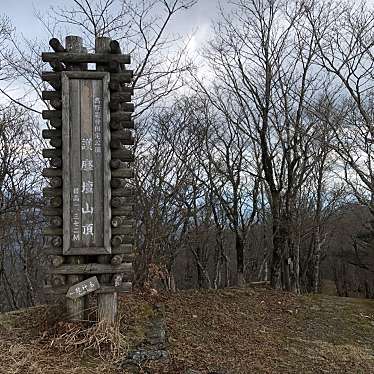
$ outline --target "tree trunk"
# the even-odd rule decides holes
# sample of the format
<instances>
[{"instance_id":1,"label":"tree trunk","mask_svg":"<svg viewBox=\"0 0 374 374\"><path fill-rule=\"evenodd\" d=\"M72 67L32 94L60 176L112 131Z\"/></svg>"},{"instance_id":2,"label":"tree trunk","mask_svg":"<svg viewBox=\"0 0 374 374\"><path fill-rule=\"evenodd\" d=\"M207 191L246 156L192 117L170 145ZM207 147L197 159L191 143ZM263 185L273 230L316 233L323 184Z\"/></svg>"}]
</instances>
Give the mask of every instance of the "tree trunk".
<instances>
[{"instance_id":1,"label":"tree trunk","mask_svg":"<svg viewBox=\"0 0 374 374\"><path fill-rule=\"evenodd\" d=\"M317 294L320 290L320 273L321 251L321 244L320 229L319 225L317 225L315 235L315 244L314 253L313 284L313 292Z\"/></svg>"},{"instance_id":2,"label":"tree trunk","mask_svg":"<svg viewBox=\"0 0 374 374\"><path fill-rule=\"evenodd\" d=\"M281 228L280 211L280 200L279 193L272 193L272 216L273 220L272 227L273 247L270 272L270 277L271 287L275 289L282 289L282 281L281 277L282 273L281 269L284 247L284 239Z\"/></svg>"},{"instance_id":3,"label":"tree trunk","mask_svg":"<svg viewBox=\"0 0 374 374\"><path fill-rule=\"evenodd\" d=\"M242 288L245 284L244 271L244 245L242 237L241 237L239 232L236 232L235 235L236 257L237 255L237 278L238 286Z\"/></svg>"}]
</instances>

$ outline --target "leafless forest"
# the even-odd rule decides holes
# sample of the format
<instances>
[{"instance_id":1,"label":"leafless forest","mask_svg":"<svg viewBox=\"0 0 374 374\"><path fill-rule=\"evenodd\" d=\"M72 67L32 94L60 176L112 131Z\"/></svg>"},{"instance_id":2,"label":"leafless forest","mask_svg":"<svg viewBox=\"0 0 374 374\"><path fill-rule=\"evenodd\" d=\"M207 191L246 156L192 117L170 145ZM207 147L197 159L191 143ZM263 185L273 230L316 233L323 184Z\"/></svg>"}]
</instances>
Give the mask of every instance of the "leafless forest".
<instances>
[{"instance_id":1,"label":"leafless forest","mask_svg":"<svg viewBox=\"0 0 374 374\"><path fill-rule=\"evenodd\" d=\"M84 36L86 45L92 46L96 36L109 36L120 41L123 50L133 56L136 115L136 177L133 182L136 222L136 287L158 287L172 291L185 288L219 288L266 280L274 288L301 293L322 291L324 284L335 285L337 295L374 297L374 94L374 8L356 1L312 0L235 0L224 2L217 18L213 19L209 40L192 50L193 34L179 36L169 30L173 21L183 22L183 14L196 5L194 0L72 0L72 6L57 6L37 15L45 28L45 38L40 40L18 34L9 18L3 15L0 22L0 312L30 306L44 301L43 288L48 259L43 253L42 188L47 184L40 174L43 167L41 129L47 127L40 114L49 104L41 99L41 91L48 86L40 77L45 66L40 57L52 36L62 38L69 33Z\"/></svg>"}]
</instances>

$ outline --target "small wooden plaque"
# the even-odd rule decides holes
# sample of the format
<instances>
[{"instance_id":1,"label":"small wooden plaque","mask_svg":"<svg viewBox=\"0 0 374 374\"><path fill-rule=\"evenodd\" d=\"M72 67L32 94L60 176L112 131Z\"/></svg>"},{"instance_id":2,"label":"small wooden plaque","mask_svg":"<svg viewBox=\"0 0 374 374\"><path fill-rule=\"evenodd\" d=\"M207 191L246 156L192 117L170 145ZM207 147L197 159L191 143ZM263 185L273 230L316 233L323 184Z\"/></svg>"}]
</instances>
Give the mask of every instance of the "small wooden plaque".
<instances>
[{"instance_id":1,"label":"small wooden plaque","mask_svg":"<svg viewBox=\"0 0 374 374\"><path fill-rule=\"evenodd\" d=\"M100 289L100 285L96 276L92 276L94 277L89 278L70 287L66 295L67 298L73 299L77 299L95 291L99 289Z\"/></svg>"}]
</instances>

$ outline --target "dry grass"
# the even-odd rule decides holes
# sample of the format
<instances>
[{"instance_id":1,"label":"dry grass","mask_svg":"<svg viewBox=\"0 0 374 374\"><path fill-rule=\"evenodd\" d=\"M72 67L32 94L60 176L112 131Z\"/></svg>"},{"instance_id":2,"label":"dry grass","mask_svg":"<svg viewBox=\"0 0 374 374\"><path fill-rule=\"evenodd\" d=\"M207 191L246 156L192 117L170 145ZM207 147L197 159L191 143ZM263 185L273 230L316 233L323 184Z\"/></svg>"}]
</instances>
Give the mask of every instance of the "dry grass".
<instances>
[{"instance_id":1,"label":"dry grass","mask_svg":"<svg viewBox=\"0 0 374 374\"><path fill-rule=\"evenodd\" d=\"M159 297L140 295L121 297L120 302L121 317L116 325L99 324L95 326L87 324L56 323L51 317L56 315L56 309L41 307L0 316L0 374L70 374L125 373L118 365L119 358L126 355L127 350L143 341L146 322L153 314L153 303L165 303L171 360L167 363L146 365L150 373L183 373L186 368L192 368L207 373L214 370L230 373L374 373L374 301L340 298L323 296L303 297L267 290L266 289L229 289L217 291L192 291Z\"/></svg>"},{"instance_id":2,"label":"dry grass","mask_svg":"<svg viewBox=\"0 0 374 374\"><path fill-rule=\"evenodd\" d=\"M290 294L261 289L228 289L219 291L185 292L171 296L167 302L167 323L170 335L170 351L174 359L169 368L158 368L159 372L172 373L182 373L187 367L206 373L212 371L237 373L374 373L374 301L328 297L324 296L300 297Z\"/></svg>"},{"instance_id":3,"label":"dry grass","mask_svg":"<svg viewBox=\"0 0 374 374\"><path fill-rule=\"evenodd\" d=\"M50 346L66 352L73 352L83 356L87 354L98 357L105 361L112 362L127 354L129 346L125 336L120 332L120 323L108 323L103 321L94 325L89 325L80 323L64 322L57 323L56 330L52 336L47 336L50 342Z\"/></svg>"},{"instance_id":4,"label":"dry grass","mask_svg":"<svg viewBox=\"0 0 374 374\"><path fill-rule=\"evenodd\" d=\"M13 312L0 316L0 374L60 374L71 373L88 374L113 372L113 367L108 359L104 360L99 359L98 351L107 344L113 344L112 339L118 339L117 335L112 337L113 332L103 331L103 326L99 325L91 330L88 328L84 329L82 324L70 324L58 322L56 319L62 318L61 306L40 306L33 308ZM111 341L103 339L102 334ZM94 351L94 356L89 355Z\"/></svg>"}]
</instances>

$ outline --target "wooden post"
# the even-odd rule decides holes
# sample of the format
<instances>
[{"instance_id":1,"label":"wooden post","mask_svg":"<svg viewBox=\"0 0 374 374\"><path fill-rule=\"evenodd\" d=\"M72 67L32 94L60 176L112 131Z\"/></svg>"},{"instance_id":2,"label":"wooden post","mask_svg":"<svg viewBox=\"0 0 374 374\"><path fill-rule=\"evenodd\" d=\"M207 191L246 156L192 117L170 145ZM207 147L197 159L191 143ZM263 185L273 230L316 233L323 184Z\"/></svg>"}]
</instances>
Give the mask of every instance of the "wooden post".
<instances>
[{"instance_id":1,"label":"wooden post","mask_svg":"<svg viewBox=\"0 0 374 374\"><path fill-rule=\"evenodd\" d=\"M103 293L98 295L98 321L104 321L114 322L117 314L117 292L112 292L110 293ZM110 48L111 39L107 37L98 37L95 41L95 49L96 53L110 53L111 49ZM109 264L111 260L111 256L107 255L99 255L98 258L98 264ZM103 283L109 283L111 280L111 276L106 274L100 276L99 281ZM96 70L101 71L105 71L108 67L104 65L96 64Z\"/></svg>"},{"instance_id":2,"label":"wooden post","mask_svg":"<svg viewBox=\"0 0 374 374\"><path fill-rule=\"evenodd\" d=\"M66 302L68 317L71 320L84 320L85 314L86 297L79 297L81 298L72 299L68 298ZM69 52L81 52L83 48L83 41L81 37L75 36L67 36L65 42L66 40L66 50ZM84 276L80 275L69 275L67 278L68 285L73 285L84 280ZM68 264L84 264L85 260L84 256L68 256ZM79 70L82 68L78 65L69 65L68 68L70 70ZM67 98L64 99L67 100Z\"/></svg>"}]
</instances>

